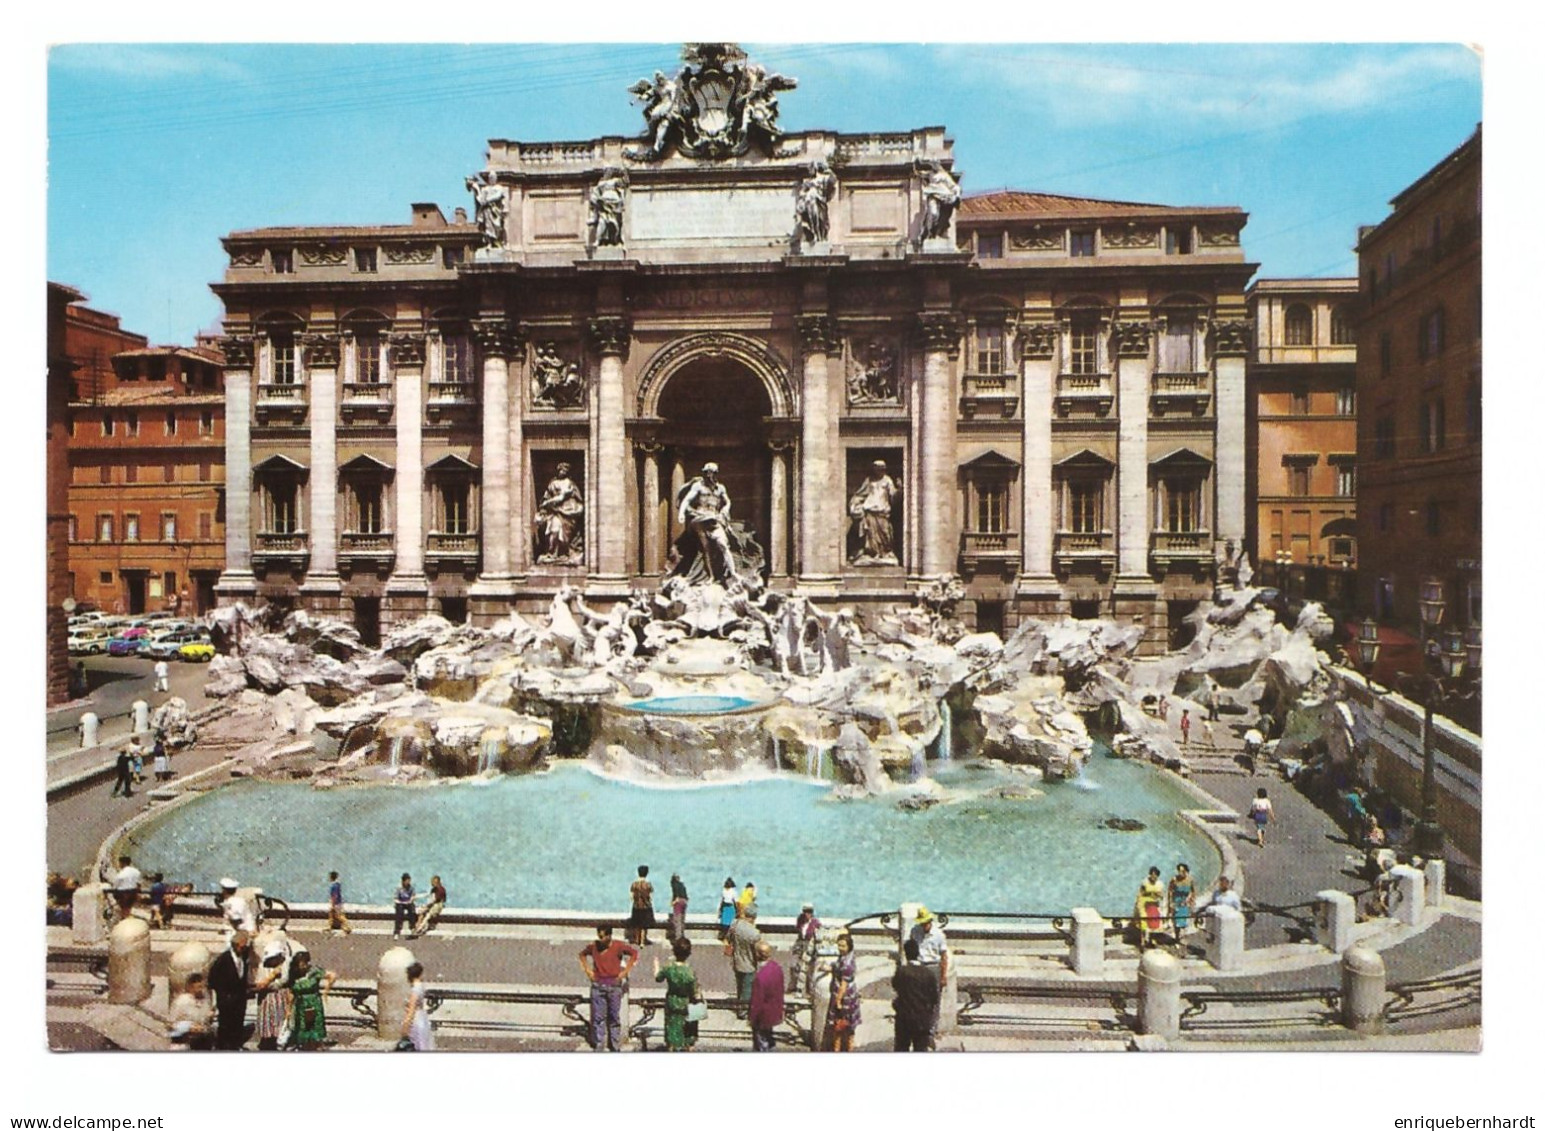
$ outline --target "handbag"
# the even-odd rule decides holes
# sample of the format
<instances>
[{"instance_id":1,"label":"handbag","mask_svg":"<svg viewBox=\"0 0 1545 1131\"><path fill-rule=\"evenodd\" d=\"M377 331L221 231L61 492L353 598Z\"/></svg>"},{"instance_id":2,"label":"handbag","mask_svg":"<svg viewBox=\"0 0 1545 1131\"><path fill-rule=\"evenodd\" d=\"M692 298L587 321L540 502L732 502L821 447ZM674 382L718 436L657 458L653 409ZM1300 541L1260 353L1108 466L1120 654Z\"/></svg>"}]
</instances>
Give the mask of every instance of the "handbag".
<instances>
[{"instance_id":1,"label":"handbag","mask_svg":"<svg viewBox=\"0 0 1545 1131\"><path fill-rule=\"evenodd\" d=\"M689 1002L686 1013L686 1021L690 1023L699 1023L705 1021L708 1015L708 1006L705 1000L694 1000Z\"/></svg>"}]
</instances>

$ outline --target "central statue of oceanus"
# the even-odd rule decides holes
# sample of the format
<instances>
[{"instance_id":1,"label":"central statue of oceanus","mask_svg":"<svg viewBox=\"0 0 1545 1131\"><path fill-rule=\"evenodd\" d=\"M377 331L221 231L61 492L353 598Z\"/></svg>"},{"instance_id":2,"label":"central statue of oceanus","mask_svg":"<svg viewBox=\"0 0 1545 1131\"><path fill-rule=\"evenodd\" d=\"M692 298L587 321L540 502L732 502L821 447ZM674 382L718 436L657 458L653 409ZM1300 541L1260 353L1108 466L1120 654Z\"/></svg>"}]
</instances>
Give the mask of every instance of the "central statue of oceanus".
<instances>
[{"instance_id":1,"label":"central statue of oceanus","mask_svg":"<svg viewBox=\"0 0 1545 1131\"><path fill-rule=\"evenodd\" d=\"M726 587L760 589L764 554L750 531L730 518L731 501L724 485L718 481L718 464L710 462L704 465L701 474L682 486L675 500L678 519L684 530L675 542L675 561L667 576L684 579L689 585L715 582Z\"/></svg>"}]
</instances>

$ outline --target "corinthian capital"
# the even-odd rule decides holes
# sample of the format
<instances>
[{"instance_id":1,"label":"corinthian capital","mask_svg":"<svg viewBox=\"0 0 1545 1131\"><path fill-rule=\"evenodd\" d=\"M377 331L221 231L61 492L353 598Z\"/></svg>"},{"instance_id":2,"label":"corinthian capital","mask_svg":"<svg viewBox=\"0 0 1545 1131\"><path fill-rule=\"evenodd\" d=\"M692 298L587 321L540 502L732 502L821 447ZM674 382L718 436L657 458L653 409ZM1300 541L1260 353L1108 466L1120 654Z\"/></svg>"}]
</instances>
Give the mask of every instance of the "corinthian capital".
<instances>
[{"instance_id":1,"label":"corinthian capital","mask_svg":"<svg viewBox=\"0 0 1545 1131\"><path fill-rule=\"evenodd\" d=\"M515 354L520 347L520 337L517 326L511 320L500 317L477 318L472 322L471 329L479 347L485 356L499 357L508 359Z\"/></svg>"},{"instance_id":2,"label":"corinthian capital","mask_svg":"<svg viewBox=\"0 0 1545 1131\"><path fill-rule=\"evenodd\" d=\"M309 333L302 336L300 343L305 352L306 366L310 369L335 369L339 366L340 340L336 334Z\"/></svg>"},{"instance_id":3,"label":"corinthian capital","mask_svg":"<svg viewBox=\"0 0 1545 1131\"><path fill-rule=\"evenodd\" d=\"M953 312L925 312L918 315L918 330L925 350L929 352L946 352L951 359L958 357L963 327L962 319Z\"/></svg>"},{"instance_id":4,"label":"corinthian capital","mask_svg":"<svg viewBox=\"0 0 1545 1131\"><path fill-rule=\"evenodd\" d=\"M425 334L417 332L397 332L391 334L388 340L391 362L394 367L408 367L423 366L425 357Z\"/></svg>"},{"instance_id":5,"label":"corinthian capital","mask_svg":"<svg viewBox=\"0 0 1545 1131\"><path fill-rule=\"evenodd\" d=\"M627 356L631 335L631 323L627 318L619 316L601 316L589 320L588 327L590 335L597 349L603 356L612 355L623 357Z\"/></svg>"},{"instance_id":6,"label":"corinthian capital","mask_svg":"<svg viewBox=\"0 0 1545 1131\"><path fill-rule=\"evenodd\" d=\"M1212 323L1210 333L1212 340L1213 352L1215 356L1243 356L1248 353L1251 327L1247 320L1220 320Z\"/></svg>"},{"instance_id":7,"label":"corinthian capital","mask_svg":"<svg viewBox=\"0 0 1545 1131\"><path fill-rule=\"evenodd\" d=\"M1022 355L1025 359L1050 359L1054 354L1059 334L1056 324L1049 322L1032 322L1023 325L1018 336Z\"/></svg>"},{"instance_id":8,"label":"corinthian capital","mask_svg":"<svg viewBox=\"0 0 1545 1131\"><path fill-rule=\"evenodd\" d=\"M220 339L219 344L224 360L224 368L236 370L250 370L254 363L254 339L249 335L229 335Z\"/></svg>"},{"instance_id":9,"label":"corinthian capital","mask_svg":"<svg viewBox=\"0 0 1545 1131\"><path fill-rule=\"evenodd\" d=\"M806 353L832 353L837 346L836 322L828 315L815 313L796 315L796 327L803 348Z\"/></svg>"},{"instance_id":10,"label":"corinthian capital","mask_svg":"<svg viewBox=\"0 0 1545 1131\"><path fill-rule=\"evenodd\" d=\"M1148 321L1120 321L1114 327L1118 342L1118 357L1138 359L1147 357L1153 329L1152 323Z\"/></svg>"}]
</instances>

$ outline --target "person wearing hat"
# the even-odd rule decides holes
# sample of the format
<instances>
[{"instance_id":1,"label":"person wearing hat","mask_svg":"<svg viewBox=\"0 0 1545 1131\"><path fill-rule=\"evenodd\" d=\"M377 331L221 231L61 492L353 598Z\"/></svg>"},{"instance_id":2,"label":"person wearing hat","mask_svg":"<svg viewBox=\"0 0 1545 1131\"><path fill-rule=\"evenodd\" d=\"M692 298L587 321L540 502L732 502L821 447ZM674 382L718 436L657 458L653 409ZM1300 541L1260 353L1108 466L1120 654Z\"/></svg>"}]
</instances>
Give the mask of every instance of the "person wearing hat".
<instances>
[{"instance_id":1,"label":"person wearing hat","mask_svg":"<svg viewBox=\"0 0 1545 1131\"><path fill-rule=\"evenodd\" d=\"M807 971L813 961L817 934L821 927L820 920L816 917L814 903L805 902L795 924L796 933L791 955L788 989L792 992L803 992L807 984Z\"/></svg>"},{"instance_id":2,"label":"person wearing hat","mask_svg":"<svg viewBox=\"0 0 1545 1131\"><path fill-rule=\"evenodd\" d=\"M236 931L244 931L250 936L256 934L256 923L255 914L249 901L237 893L238 883L234 878L226 877L220 881L221 894L220 900L229 929Z\"/></svg>"},{"instance_id":3,"label":"person wearing hat","mask_svg":"<svg viewBox=\"0 0 1545 1131\"><path fill-rule=\"evenodd\" d=\"M292 995L288 985L289 950L283 939L273 938L264 946L260 968L253 979L257 996L256 1029L259 1051L277 1051L286 1037L286 1024Z\"/></svg>"},{"instance_id":4,"label":"person wearing hat","mask_svg":"<svg viewBox=\"0 0 1545 1131\"><path fill-rule=\"evenodd\" d=\"M926 906L919 906L909 938L917 944L918 950L917 964L930 972L934 977L942 998L949 968L949 949L943 930L937 923L933 914ZM937 999L932 1010L929 1028L929 1048L935 1047L939 1020L939 1005Z\"/></svg>"},{"instance_id":5,"label":"person wearing hat","mask_svg":"<svg viewBox=\"0 0 1545 1131\"><path fill-rule=\"evenodd\" d=\"M208 975L208 984L214 995L217 1014L215 1048L223 1050L241 1049L246 1039L245 1023L248 965L250 958L250 936L246 931L237 930L233 934L227 947L211 964Z\"/></svg>"}]
</instances>

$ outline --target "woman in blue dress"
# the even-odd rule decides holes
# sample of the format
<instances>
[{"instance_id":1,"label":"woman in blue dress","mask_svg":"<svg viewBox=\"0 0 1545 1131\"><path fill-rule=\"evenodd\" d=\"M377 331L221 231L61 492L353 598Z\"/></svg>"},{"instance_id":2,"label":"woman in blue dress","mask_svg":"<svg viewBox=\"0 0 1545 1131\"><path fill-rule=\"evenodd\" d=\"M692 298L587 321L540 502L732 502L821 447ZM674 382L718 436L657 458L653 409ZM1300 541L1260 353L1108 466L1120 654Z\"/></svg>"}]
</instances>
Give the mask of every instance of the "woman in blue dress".
<instances>
[{"instance_id":1,"label":"woman in blue dress","mask_svg":"<svg viewBox=\"0 0 1545 1131\"><path fill-rule=\"evenodd\" d=\"M1190 926L1195 903L1195 882L1190 872L1188 864L1182 862L1177 864L1175 874L1169 882L1168 891L1170 910L1175 938L1178 944Z\"/></svg>"},{"instance_id":2,"label":"woman in blue dress","mask_svg":"<svg viewBox=\"0 0 1545 1131\"><path fill-rule=\"evenodd\" d=\"M736 902L738 889L733 877L727 877L722 890L719 908L719 937L723 939L736 918Z\"/></svg>"}]
</instances>

